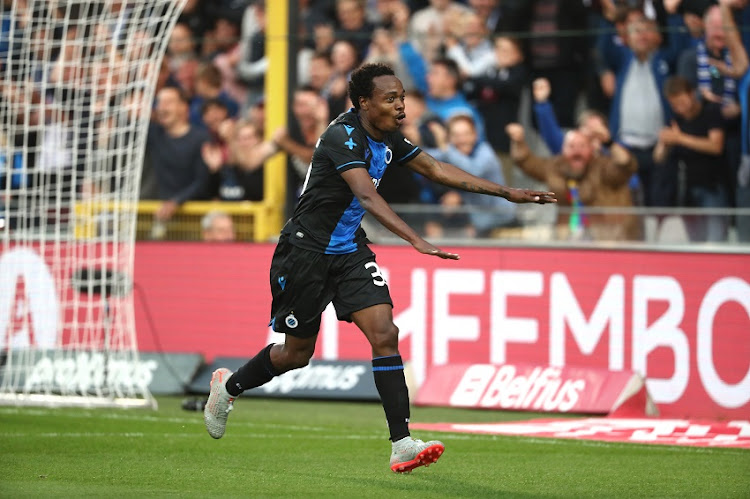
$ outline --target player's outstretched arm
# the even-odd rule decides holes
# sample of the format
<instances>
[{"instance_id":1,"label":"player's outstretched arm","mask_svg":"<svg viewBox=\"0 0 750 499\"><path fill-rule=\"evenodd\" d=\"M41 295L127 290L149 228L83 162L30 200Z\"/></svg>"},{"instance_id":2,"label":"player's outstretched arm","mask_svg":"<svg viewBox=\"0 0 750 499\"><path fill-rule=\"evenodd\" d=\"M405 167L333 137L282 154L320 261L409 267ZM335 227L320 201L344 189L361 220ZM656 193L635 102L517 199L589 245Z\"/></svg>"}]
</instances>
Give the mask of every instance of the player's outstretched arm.
<instances>
[{"instance_id":1,"label":"player's outstretched arm","mask_svg":"<svg viewBox=\"0 0 750 499\"><path fill-rule=\"evenodd\" d=\"M421 253L447 259L459 260L459 255L446 252L434 246L425 240L395 213L384 199L378 193L367 170L363 168L353 168L342 173L341 177L345 180L363 208L373 215L383 226L412 245L415 249Z\"/></svg>"},{"instance_id":2,"label":"player's outstretched arm","mask_svg":"<svg viewBox=\"0 0 750 499\"><path fill-rule=\"evenodd\" d=\"M422 150L415 158L407 163L408 167L429 179L440 184L465 191L502 197L514 203L533 203L544 204L557 202L555 193L546 191L538 191L526 189L519 189L507 187L473 175L451 164L439 161Z\"/></svg>"}]
</instances>

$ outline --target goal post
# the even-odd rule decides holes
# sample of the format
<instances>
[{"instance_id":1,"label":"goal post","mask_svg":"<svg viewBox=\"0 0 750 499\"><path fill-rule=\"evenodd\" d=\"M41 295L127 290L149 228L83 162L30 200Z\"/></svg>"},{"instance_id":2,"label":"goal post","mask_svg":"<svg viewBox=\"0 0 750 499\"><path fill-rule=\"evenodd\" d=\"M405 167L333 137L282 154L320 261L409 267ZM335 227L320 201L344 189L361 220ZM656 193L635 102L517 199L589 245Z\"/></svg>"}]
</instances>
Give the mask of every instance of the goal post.
<instances>
[{"instance_id":1,"label":"goal post","mask_svg":"<svg viewBox=\"0 0 750 499\"><path fill-rule=\"evenodd\" d=\"M145 144L155 88L169 36L186 0L0 0L0 291L0 404L63 406L157 407L148 387L155 366L140 361L135 331L133 276L136 209ZM91 231L75 231L76 221L87 205L109 205L113 209L97 212Z\"/></svg>"}]
</instances>

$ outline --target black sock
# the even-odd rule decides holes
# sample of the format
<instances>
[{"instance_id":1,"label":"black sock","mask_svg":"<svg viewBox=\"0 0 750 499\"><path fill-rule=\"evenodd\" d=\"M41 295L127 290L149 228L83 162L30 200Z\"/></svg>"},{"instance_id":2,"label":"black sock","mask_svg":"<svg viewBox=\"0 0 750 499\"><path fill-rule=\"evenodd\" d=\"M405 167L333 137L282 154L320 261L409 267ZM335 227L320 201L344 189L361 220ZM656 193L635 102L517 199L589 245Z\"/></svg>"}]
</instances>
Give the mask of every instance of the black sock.
<instances>
[{"instance_id":1,"label":"black sock","mask_svg":"<svg viewBox=\"0 0 750 499\"><path fill-rule=\"evenodd\" d=\"M379 357L372 360L373 372L375 384L380 396L390 431L390 440L394 442L410 435L408 427L410 414L409 395L405 380L403 362L400 355Z\"/></svg>"},{"instance_id":2,"label":"black sock","mask_svg":"<svg viewBox=\"0 0 750 499\"><path fill-rule=\"evenodd\" d=\"M226 383L226 388L230 395L235 396L239 396L243 391L260 386L266 383L276 376L280 374L274 367L270 358L270 350L275 345L271 344L262 350L234 373L230 377Z\"/></svg>"}]
</instances>

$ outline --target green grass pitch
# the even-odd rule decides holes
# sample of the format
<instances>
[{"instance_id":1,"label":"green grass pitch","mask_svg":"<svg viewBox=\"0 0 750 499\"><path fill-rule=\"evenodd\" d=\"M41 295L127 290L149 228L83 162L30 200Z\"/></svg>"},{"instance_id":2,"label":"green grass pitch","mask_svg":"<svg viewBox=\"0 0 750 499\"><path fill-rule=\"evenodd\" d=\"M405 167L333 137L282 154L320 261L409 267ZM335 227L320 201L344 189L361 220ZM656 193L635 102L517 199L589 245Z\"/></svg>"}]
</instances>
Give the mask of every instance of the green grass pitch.
<instances>
[{"instance_id":1,"label":"green grass pitch","mask_svg":"<svg viewBox=\"0 0 750 499\"><path fill-rule=\"evenodd\" d=\"M358 498L436 497L457 498L510 497L681 497L750 497L750 451L733 449L707 449L529 438L414 432L417 437L442 439L447 450L438 463L406 475L393 474L388 467L390 450L382 409L379 404L248 399L240 399L231 415L225 437L213 441L204 430L201 413L181 410L179 398L159 398L159 411L99 409L95 410L0 407L0 497L335 497ZM423 422L482 422L530 418L529 414L413 407L411 420Z\"/></svg>"}]
</instances>

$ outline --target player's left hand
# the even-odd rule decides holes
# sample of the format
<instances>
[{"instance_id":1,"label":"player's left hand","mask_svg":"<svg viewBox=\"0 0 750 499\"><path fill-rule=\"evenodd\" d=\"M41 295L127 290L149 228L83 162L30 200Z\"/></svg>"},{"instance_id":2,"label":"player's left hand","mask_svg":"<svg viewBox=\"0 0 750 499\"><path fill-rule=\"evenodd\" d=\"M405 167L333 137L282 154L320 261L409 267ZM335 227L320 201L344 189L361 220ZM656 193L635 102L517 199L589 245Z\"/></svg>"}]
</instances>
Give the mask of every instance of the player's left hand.
<instances>
[{"instance_id":1,"label":"player's left hand","mask_svg":"<svg viewBox=\"0 0 750 499\"><path fill-rule=\"evenodd\" d=\"M509 193L508 200L515 203L535 203L539 204L556 203L557 199L554 192L541 191L537 191L526 189L520 189L510 188Z\"/></svg>"}]
</instances>

